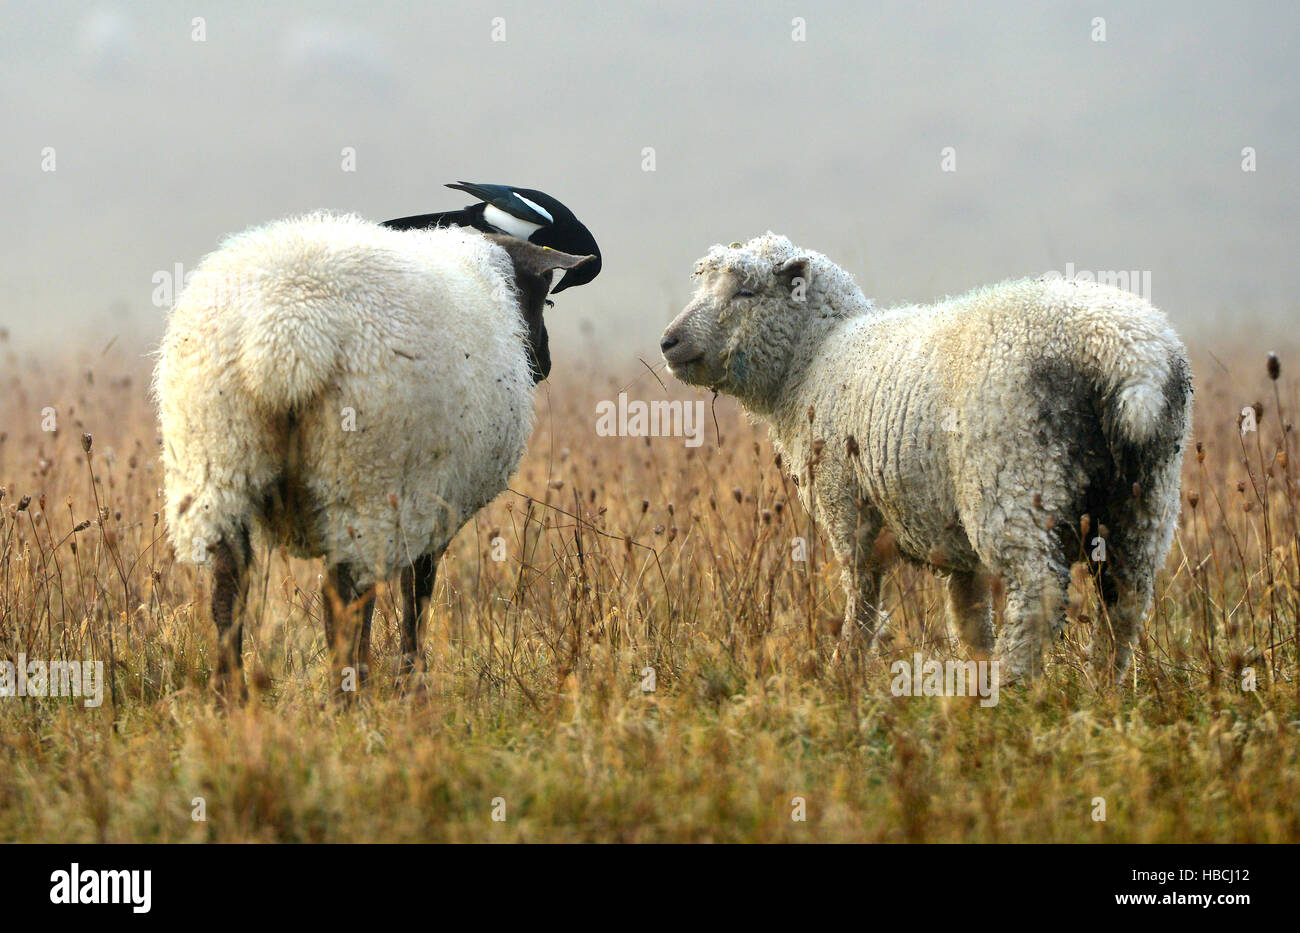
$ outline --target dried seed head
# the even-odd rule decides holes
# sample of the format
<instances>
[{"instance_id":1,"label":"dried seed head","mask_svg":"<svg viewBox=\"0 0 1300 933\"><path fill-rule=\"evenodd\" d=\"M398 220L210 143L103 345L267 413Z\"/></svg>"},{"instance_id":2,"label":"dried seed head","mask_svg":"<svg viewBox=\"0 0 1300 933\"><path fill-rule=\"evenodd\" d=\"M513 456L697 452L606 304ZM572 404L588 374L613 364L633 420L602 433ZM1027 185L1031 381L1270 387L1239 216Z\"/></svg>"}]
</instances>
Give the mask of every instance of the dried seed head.
<instances>
[{"instance_id":1,"label":"dried seed head","mask_svg":"<svg viewBox=\"0 0 1300 933\"><path fill-rule=\"evenodd\" d=\"M650 504L647 499L643 499L641 503L641 510L642 514L647 513Z\"/></svg>"},{"instance_id":2,"label":"dried seed head","mask_svg":"<svg viewBox=\"0 0 1300 933\"><path fill-rule=\"evenodd\" d=\"M1080 518L1080 527L1081 535L1086 537L1091 526L1091 520L1089 515L1085 514Z\"/></svg>"},{"instance_id":3,"label":"dried seed head","mask_svg":"<svg viewBox=\"0 0 1300 933\"><path fill-rule=\"evenodd\" d=\"M26 511L30 503L31 499L31 495L24 495L19 501L17 507L17 512L22 512Z\"/></svg>"},{"instance_id":4,"label":"dried seed head","mask_svg":"<svg viewBox=\"0 0 1300 933\"><path fill-rule=\"evenodd\" d=\"M1190 492L1188 495L1188 502L1192 509L1196 509L1199 503L1199 493L1195 492Z\"/></svg>"},{"instance_id":5,"label":"dried seed head","mask_svg":"<svg viewBox=\"0 0 1300 933\"><path fill-rule=\"evenodd\" d=\"M854 435L851 434L847 436L846 443L848 457L857 458L861 451Z\"/></svg>"},{"instance_id":6,"label":"dried seed head","mask_svg":"<svg viewBox=\"0 0 1300 933\"><path fill-rule=\"evenodd\" d=\"M1275 352L1269 352L1267 359L1267 372L1270 379L1275 381L1279 378L1280 372L1280 364L1278 356Z\"/></svg>"},{"instance_id":7,"label":"dried seed head","mask_svg":"<svg viewBox=\"0 0 1300 933\"><path fill-rule=\"evenodd\" d=\"M1041 493L1035 492L1033 495L1032 502L1035 509L1042 509L1043 505Z\"/></svg>"},{"instance_id":8,"label":"dried seed head","mask_svg":"<svg viewBox=\"0 0 1300 933\"><path fill-rule=\"evenodd\" d=\"M739 487L735 487L732 491L732 495L737 503L743 503L743 490Z\"/></svg>"},{"instance_id":9,"label":"dried seed head","mask_svg":"<svg viewBox=\"0 0 1300 933\"><path fill-rule=\"evenodd\" d=\"M83 449L86 453L90 453L93 445L93 437L88 433L83 433L81 440L81 444Z\"/></svg>"},{"instance_id":10,"label":"dried seed head","mask_svg":"<svg viewBox=\"0 0 1300 933\"><path fill-rule=\"evenodd\" d=\"M807 410L807 418L810 423L814 421L815 413L814 406L810 405Z\"/></svg>"}]
</instances>

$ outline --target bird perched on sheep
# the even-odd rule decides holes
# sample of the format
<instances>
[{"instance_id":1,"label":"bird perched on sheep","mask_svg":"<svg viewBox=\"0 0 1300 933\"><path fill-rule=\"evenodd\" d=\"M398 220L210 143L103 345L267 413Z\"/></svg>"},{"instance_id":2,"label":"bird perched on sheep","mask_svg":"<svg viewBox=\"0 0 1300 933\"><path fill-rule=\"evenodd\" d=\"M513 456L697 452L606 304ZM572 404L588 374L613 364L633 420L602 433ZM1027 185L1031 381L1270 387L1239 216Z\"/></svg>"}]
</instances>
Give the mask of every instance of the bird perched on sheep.
<instances>
[{"instance_id":1,"label":"bird perched on sheep","mask_svg":"<svg viewBox=\"0 0 1300 933\"><path fill-rule=\"evenodd\" d=\"M171 311L155 371L154 390L161 420L167 526L179 560L210 564L214 575L212 610L219 637L218 676L228 687L239 672L241 632L236 610L256 538L300 556L326 558L332 598L325 599L326 632L336 670L367 671L373 584L401 569L403 597L402 670L414 670L420 642L420 617L432 591L437 561L462 523L503 490L521 458L531 425L534 357L530 340L538 331L554 269L578 269L589 259L463 228L398 231L351 216L321 213L274 222L231 237L201 262Z\"/></svg>"},{"instance_id":2,"label":"bird perched on sheep","mask_svg":"<svg viewBox=\"0 0 1300 933\"><path fill-rule=\"evenodd\" d=\"M581 268L565 272L551 293L557 294L567 288L589 283L600 272L602 262L599 247L587 227L581 223L570 209L553 197L537 190L492 184L457 182L445 186L464 191L480 199L480 203L462 209L410 216L383 221L383 226L403 230L458 226L469 227L485 233L509 235L535 244L571 254L591 257ZM549 341L545 326L542 322L538 331L532 334L531 344L535 360L533 367L534 380L539 382L549 375L551 364Z\"/></svg>"},{"instance_id":3,"label":"bird perched on sheep","mask_svg":"<svg viewBox=\"0 0 1300 933\"><path fill-rule=\"evenodd\" d=\"M1065 626L1064 604L1072 564L1088 559L1097 572L1105 611L1094 624L1092 662L1107 679L1122 677L1180 514L1180 465L1191 428L1192 384L1185 349L1163 315L1141 298L1105 285L1050 278L1005 282L932 305L876 309L847 273L824 256L770 233L742 245L716 246L697 264L698 291L662 336L662 352L677 379L734 396L769 427L785 464L796 471L801 500L827 532L842 567L847 601L845 630L882 646L889 634L879 611L881 567L871 545L882 531L892 531L900 556L931 567L946 577L948 626L977 652L994 652L1004 681L1037 675L1044 641ZM1004 582L1007 608L994 645L989 581L994 577Z\"/></svg>"},{"instance_id":4,"label":"bird perched on sheep","mask_svg":"<svg viewBox=\"0 0 1300 933\"><path fill-rule=\"evenodd\" d=\"M595 257L579 270L565 274L552 291L557 294L567 288L589 283L601 271L601 254L594 237L569 208L553 197L538 190L495 184L462 182L448 183L445 187L464 191L479 199L480 203L456 210L404 217L385 221L383 225L397 229L420 229L432 227L467 226L488 233L506 234L543 246L577 255L589 255Z\"/></svg>"}]
</instances>

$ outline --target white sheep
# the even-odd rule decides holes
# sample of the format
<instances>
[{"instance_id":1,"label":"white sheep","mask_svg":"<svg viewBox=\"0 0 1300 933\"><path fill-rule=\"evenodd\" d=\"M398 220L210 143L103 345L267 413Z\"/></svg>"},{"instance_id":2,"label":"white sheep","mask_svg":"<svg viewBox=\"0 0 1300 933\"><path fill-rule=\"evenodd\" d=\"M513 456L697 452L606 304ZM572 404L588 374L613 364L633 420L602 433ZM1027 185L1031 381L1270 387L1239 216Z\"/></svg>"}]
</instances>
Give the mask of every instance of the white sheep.
<instances>
[{"instance_id":1,"label":"white sheep","mask_svg":"<svg viewBox=\"0 0 1300 933\"><path fill-rule=\"evenodd\" d=\"M251 556L251 535L300 556L327 558L329 583L341 604L326 596L323 616L337 674L352 667L365 679L374 582L403 570L402 671L414 670L420 643L420 618L432 590L437 561L464 522L505 488L520 459L531 427L537 341L553 269L574 269L588 259L464 228L396 231L355 217L320 213L271 223L231 237L201 262L170 313L153 382L162 431L167 527L179 559L213 565L212 609L219 636L218 678L228 688L240 669L241 628L235 609Z\"/></svg>"},{"instance_id":2,"label":"white sheep","mask_svg":"<svg viewBox=\"0 0 1300 933\"><path fill-rule=\"evenodd\" d=\"M801 499L826 530L843 569L847 625L881 646L888 633L879 624L880 564L871 544L884 529L893 533L899 555L946 575L948 625L977 652L994 651L989 578L1003 579L1008 603L995 653L1005 682L1039 672L1044 637L1062 631L1070 567L1087 558L1099 572L1106 616L1094 626L1093 663L1110 678L1122 676L1153 592L1153 577L1167 556L1180 510L1180 467L1191 420L1191 377L1184 348L1162 314L1135 295L1102 285L1051 278L1005 282L932 305L875 309L849 275L825 257L771 233L744 244L713 248L697 265L698 290L666 331L661 346L672 373L685 382L726 392L769 426L784 463L796 471Z\"/></svg>"}]
</instances>

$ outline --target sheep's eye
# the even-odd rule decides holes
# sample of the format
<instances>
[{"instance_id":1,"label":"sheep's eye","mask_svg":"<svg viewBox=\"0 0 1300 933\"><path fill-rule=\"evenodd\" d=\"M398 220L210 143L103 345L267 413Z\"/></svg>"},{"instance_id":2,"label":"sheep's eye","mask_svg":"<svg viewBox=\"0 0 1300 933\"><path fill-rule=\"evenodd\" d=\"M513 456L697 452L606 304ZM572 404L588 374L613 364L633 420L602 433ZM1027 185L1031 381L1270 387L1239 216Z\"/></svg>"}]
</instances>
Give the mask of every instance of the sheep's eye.
<instances>
[{"instance_id":1,"label":"sheep's eye","mask_svg":"<svg viewBox=\"0 0 1300 933\"><path fill-rule=\"evenodd\" d=\"M733 295L733 299L750 298L754 297L755 293L752 291L743 289L738 291Z\"/></svg>"}]
</instances>

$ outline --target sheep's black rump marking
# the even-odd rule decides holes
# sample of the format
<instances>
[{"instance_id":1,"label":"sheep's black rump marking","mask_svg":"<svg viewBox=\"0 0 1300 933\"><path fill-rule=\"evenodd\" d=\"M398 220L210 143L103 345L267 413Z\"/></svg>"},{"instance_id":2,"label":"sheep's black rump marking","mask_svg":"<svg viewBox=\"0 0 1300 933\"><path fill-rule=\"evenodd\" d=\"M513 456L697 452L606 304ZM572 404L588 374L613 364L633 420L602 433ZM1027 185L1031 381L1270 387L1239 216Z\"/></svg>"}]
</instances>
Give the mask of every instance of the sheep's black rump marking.
<instances>
[{"instance_id":1,"label":"sheep's black rump marking","mask_svg":"<svg viewBox=\"0 0 1300 933\"><path fill-rule=\"evenodd\" d=\"M278 420L277 431L282 440L281 447L285 452L282 470L255 500L256 512L271 541L285 546L296 555L319 553L325 546L319 525L325 513L324 505L312 494L302 474L302 464L310 462L310 452L305 449L305 441L298 425L298 412L291 409Z\"/></svg>"},{"instance_id":2,"label":"sheep's black rump marking","mask_svg":"<svg viewBox=\"0 0 1300 933\"><path fill-rule=\"evenodd\" d=\"M1170 359L1170 375L1163 389L1165 404L1155 436L1140 444L1129 439L1119 421L1118 393L1102 387L1067 360L1041 359L1030 370L1030 385L1035 397L1042 400L1038 423L1032 427L1035 439L1054 461L1076 465L1085 479L1081 487L1075 490L1066 513L1054 515L1053 533L1060 545L1059 557L1064 566L1089 558L1092 540L1102 525L1108 530L1107 560L1122 573L1128 520L1142 506L1141 497L1150 488L1157 471L1181 453L1184 419L1192 391L1189 367L1180 356ZM1081 520L1087 514L1090 528L1086 536L1082 534Z\"/></svg>"}]
</instances>

